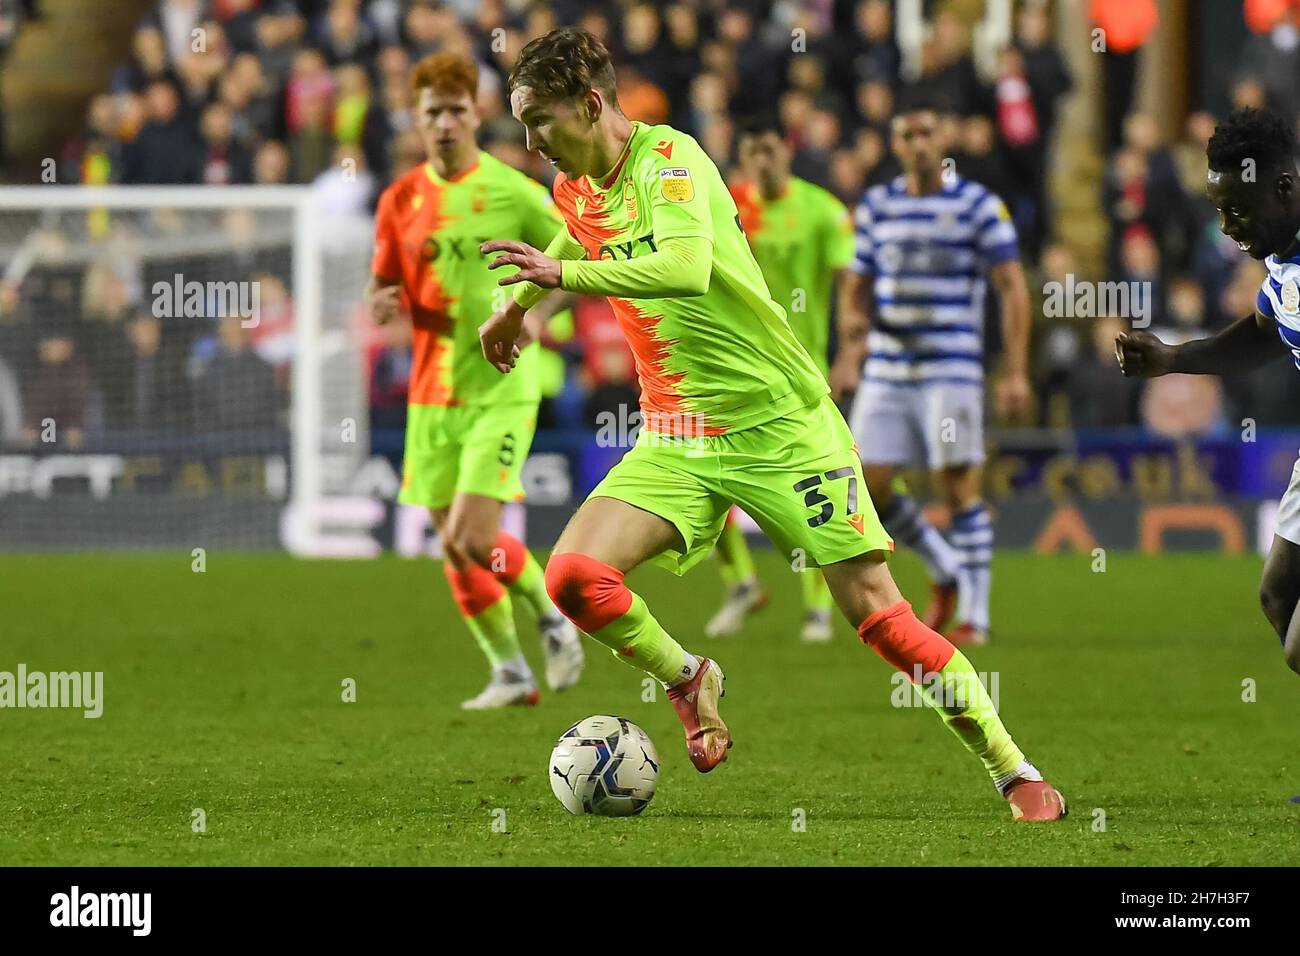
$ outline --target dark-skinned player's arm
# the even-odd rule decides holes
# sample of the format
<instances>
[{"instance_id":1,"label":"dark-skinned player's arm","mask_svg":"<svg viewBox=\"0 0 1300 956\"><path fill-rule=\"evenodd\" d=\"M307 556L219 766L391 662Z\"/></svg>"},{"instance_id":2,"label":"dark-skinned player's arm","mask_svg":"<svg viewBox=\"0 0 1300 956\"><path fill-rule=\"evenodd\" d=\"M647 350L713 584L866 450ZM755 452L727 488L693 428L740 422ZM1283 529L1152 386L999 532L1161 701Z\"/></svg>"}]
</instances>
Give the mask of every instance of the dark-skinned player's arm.
<instances>
[{"instance_id":1,"label":"dark-skinned player's arm","mask_svg":"<svg viewBox=\"0 0 1300 956\"><path fill-rule=\"evenodd\" d=\"M837 336L838 340L837 353L829 375L833 396L837 400L858 387L867 351L867 335L870 328L871 280L849 268L837 269L835 275Z\"/></svg>"},{"instance_id":2,"label":"dark-skinned player's arm","mask_svg":"<svg viewBox=\"0 0 1300 956\"><path fill-rule=\"evenodd\" d=\"M1021 261L1017 258L1000 262L990 269L990 278L998 294L1003 334L1003 363L1000 376L995 386L995 399L999 414L1011 420L1026 418L1032 399L1028 371L1030 328L1030 311L1028 290Z\"/></svg>"},{"instance_id":3,"label":"dark-skinned player's arm","mask_svg":"<svg viewBox=\"0 0 1300 956\"><path fill-rule=\"evenodd\" d=\"M1116 336L1115 352L1121 371L1128 377L1155 377L1171 373L1228 375L1245 373L1289 353L1277 332L1274 319L1257 310L1251 315L1245 316L1213 336L1176 346L1167 345L1151 333L1137 330L1121 332Z\"/></svg>"}]
</instances>

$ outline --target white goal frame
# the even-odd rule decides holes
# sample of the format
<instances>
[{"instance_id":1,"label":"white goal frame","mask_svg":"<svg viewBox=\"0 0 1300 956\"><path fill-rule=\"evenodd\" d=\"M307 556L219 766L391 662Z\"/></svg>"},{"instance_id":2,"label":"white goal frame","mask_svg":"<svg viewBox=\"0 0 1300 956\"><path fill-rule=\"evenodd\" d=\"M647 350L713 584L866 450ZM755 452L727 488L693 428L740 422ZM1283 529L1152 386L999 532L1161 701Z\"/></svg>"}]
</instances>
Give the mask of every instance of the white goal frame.
<instances>
[{"instance_id":1,"label":"white goal frame","mask_svg":"<svg viewBox=\"0 0 1300 956\"><path fill-rule=\"evenodd\" d=\"M43 185L0 187L0 216L12 211L145 210L159 208L221 210L233 208L290 210L293 224L292 271L295 351L291 384L290 449L292 479L288 505L291 524L285 537L290 550L310 550L318 535L323 491L323 470L321 444L324 426L320 398L322 386L322 296L323 262L319 215L309 186L99 186Z\"/></svg>"}]
</instances>

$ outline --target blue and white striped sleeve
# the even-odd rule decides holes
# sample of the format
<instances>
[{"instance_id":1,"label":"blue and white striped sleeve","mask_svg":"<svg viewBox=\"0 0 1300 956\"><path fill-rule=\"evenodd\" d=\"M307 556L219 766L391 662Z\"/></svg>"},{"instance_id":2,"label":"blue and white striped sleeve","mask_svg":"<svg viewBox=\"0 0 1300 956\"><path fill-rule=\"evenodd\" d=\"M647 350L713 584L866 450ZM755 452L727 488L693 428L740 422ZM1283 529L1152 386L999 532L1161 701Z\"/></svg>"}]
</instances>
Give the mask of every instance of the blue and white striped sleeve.
<instances>
[{"instance_id":1,"label":"blue and white striped sleeve","mask_svg":"<svg viewBox=\"0 0 1300 956\"><path fill-rule=\"evenodd\" d=\"M877 270L875 258L875 244L872 234L874 222L867 196L865 193L854 211L854 257L849 267L858 275L870 276L875 274Z\"/></svg>"},{"instance_id":2,"label":"blue and white striped sleeve","mask_svg":"<svg viewBox=\"0 0 1300 956\"><path fill-rule=\"evenodd\" d=\"M983 198L977 204L974 211L976 231L976 244L986 263L991 266L1019 258L1018 236L1010 214L1004 202L995 194L985 191Z\"/></svg>"},{"instance_id":3,"label":"blue and white striped sleeve","mask_svg":"<svg viewBox=\"0 0 1300 956\"><path fill-rule=\"evenodd\" d=\"M1276 307L1277 296L1280 292L1280 284L1269 274L1263 281L1257 295L1256 308L1265 317L1276 320L1277 316Z\"/></svg>"}]
</instances>

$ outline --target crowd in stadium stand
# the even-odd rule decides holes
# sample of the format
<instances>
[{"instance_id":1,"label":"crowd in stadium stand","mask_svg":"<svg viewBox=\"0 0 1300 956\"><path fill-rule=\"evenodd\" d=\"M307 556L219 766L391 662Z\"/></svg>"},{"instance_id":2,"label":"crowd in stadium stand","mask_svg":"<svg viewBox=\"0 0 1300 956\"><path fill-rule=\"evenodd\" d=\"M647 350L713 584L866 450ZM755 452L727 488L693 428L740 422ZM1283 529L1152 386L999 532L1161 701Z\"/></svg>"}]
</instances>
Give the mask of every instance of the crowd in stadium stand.
<instances>
[{"instance_id":1,"label":"crowd in stadium stand","mask_svg":"<svg viewBox=\"0 0 1300 956\"><path fill-rule=\"evenodd\" d=\"M469 52L482 67L483 147L546 183L554 171L524 147L522 129L508 114L504 78L524 42L560 23L574 23L602 37L616 58L620 105L634 119L669 123L697 137L727 174L731 171L736 123L773 110L794 153L793 173L827 187L852 207L866 187L899 174L889 146L889 120L902 83L892 6L887 0L734 3L711 0L593 4L588 0L530 3L502 0L161 0L135 31L130 58L114 72L109 90L91 100L83 132L65 149L60 179L97 183L314 184L334 209L368 211L386 183L425 157L408 112L408 68L427 53L448 49ZM1193 113L1179 142L1163 143L1154 118L1131 111L1135 59L1155 22L1151 0L1094 0L1090 13L1126 42L1111 51L1105 72L1108 134L1100 207L1110 227L1103 274L1079 278L1150 282L1153 330L1170 340L1205 335L1251 310L1263 269L1218 232L1214 210L1203 197L1204 149L1215 118ZM981 76L972 57L969 27L953 9L940 6L922 54L920 87L942 110L941 124L960 174L983 182L1006 200L1019 230L1032 291L1079 273L1073 251L1060 241L1046 180L1059 110L1074 84L1042 6L1019 3L1012 41L996 58L996 77ZM1226 434L1246 414L1261 424L1300 424L1300 380L1281 362L1245 382L1174 377L1147 384L1124 379L1116 372L1112 342L1125 318L1047 319L1035 302L1034 363L1038 424L1083 427L1141 425L1170 436ZM544 340L568 367L550 387L542 426L589 425L599 410L635 399L635 371L606 305L585 301ZM1270 104L1300 116L1300 16L1294 4L1276 3L1264 14L1247 3L1246 15L1267 18L1242 55L1232 101ZM410 339L398 328L373 334L371 396L378 420L395 423L404 403ZM38 368L77 361L92 349L42 344ZM138 352L160 336L138 320L124 337ZM213 329L213 354L239 353L241 344ZM40 375L27 391L43 395Z\"/></svg>"}]
</instances>

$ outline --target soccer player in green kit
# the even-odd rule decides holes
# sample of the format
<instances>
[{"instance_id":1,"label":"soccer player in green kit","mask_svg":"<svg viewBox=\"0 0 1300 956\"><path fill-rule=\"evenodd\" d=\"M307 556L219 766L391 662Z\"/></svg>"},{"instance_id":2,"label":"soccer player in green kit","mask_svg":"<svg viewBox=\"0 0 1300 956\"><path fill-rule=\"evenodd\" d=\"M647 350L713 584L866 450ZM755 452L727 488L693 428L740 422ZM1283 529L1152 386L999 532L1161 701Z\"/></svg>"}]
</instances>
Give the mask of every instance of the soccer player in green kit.
<instances>
[{"instance_id":1,"label":"soccer player in green kit","mask_svg":"<svg viewBox=\"0 0 1300 956\"><path fill-rule=\"evenodd\" d=\"M855 298L842 296L855 250L851 214L830 192L790 174L790 152L773 123L755 119L741 128L737 144L741 178L729 189L738 209L741 225L773 300L783 306L793 333L824 377L829 375L828 346L832 294L836 296L838 310L857 309ZM707 635L717 637L739 633L749 613L766 605L768 598L758 580L745 535L730 515L718 540L716 554L728 592L723 605L704 628ZM804 606L803 639L814 643L831 639L831 594L819 569L798 564Z\"/></svg>"},{"instance_id":2,"label":"soccer player in green kit","mask_svg":"<svg viewBox=\"0 0 1300 956\"><path fill-rule=\"evenodd\" d=\"M372 318L380 324L392 320L405 304L413 324L413 356L400 502L429 508L446 556L444 569L462 617L492 666L488 687L461 706L475 710L536 703L540 692L516 637L510 594L524 600L536 614L543 639L548 685L557 691L576 683L583 666L582 642L573 625L557 611L546 592L543 570L520 541L500 529L502 503L524 497L519 475L532 440L540 396L536 344L523 349L516 375L504 379L483 362L476 328L508 299L477 246L487 237L506 235L547 244L562 225L545 188L476 146L478 69L470 58L448 52L428 56L411 71L415 122L425 142L428 160L395 181L382 195L377 209L375 250L366 298Z\"/></svg>"},{"instance_id":3,"label":"soccer player in green kit","mask_svg":"<svg viewBox=\"0 0 1300 956\"><path fill-rule=\"evenodd\" d=\"M733 502L752 515L777 546L821 567L834 598L866 644L903 672L959 688L951 700L926 697L952 731L979 759L1018 820L1054 820L1065 816L1065 800L1041 776L1011 739L970 663L956 647L918 620L892 580L885 558L893 546L870 505L853 441L817 367L794 336L781 306L773 301L742 231L735 205L716 167L694 139L672 128L631 122L618 108L612 63L603 43L585 31L561 27L525 45L509 78L512 113L525 126L528 145L559 168L552 194L567 226L544 250L509 238L485 243L482 251L499 253L492 265L519 267L499 282L516 287L513 301L479 328L483 354L494 367L509 374L521 360L525 313L553 289L608 297L635 355L644 423L635 445L595 488L560 536L546 567L547 592L566 616L619 659L661 681L685 731L689 757L699 772L709 772L726 758L732 737L718 710L725 682L718 663L682 649L624 582L627 572L653 558L681 573L710 553Z\"/></svg>"}]
</instances>

